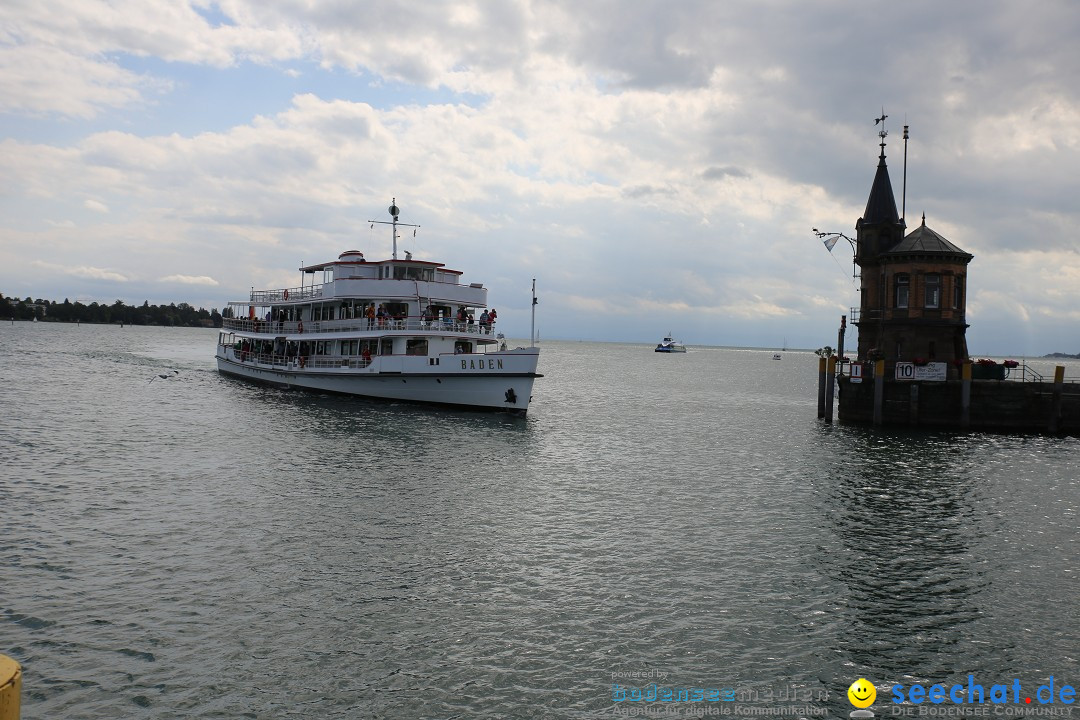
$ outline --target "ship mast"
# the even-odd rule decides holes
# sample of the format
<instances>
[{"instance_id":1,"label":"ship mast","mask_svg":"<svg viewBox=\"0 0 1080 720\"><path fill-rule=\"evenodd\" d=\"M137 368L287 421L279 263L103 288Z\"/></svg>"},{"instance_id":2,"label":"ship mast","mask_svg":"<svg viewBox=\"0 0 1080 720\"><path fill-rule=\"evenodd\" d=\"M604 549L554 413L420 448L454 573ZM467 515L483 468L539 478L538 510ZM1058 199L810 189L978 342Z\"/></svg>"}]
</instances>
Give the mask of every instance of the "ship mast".
<instances>
[{"instance_id":1,"label":"ship mast","mask_svg":"<svg viewBox=\"0 0 1080 720\"><path fill-rule=\"evenodd\" d=\"M399 223L400 210L396 204L396 198L393 198L391 205L387 210L392 217L392 222L369 220L371 224L388 224L392 225L393 238L392 253L392 258L397 261L397 249L398 233L397 229L399 225L406 227L420 228L420 225Z\"/></svg>"}]
</instances>

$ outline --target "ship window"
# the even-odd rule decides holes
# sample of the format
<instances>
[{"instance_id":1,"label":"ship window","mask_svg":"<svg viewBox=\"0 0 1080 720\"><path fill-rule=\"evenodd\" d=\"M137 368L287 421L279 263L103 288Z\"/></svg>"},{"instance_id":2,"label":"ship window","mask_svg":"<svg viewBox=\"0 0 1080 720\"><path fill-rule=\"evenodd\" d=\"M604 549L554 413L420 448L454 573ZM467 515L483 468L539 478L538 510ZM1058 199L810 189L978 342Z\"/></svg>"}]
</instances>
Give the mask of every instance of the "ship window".
<instances>
[{"instance_id":1,"label":"ship window","mask_svg":"<svg viewBox=\"0 0 1080 720\"><path fill-rule=\"evenodd\" d=\"M937 274L929 274L925 276L925 308L940 308L941 292L941 276Z\"/></svg>"},{"instance_id":2,"label":"ship window","mask_svg":"<svg viewBox=\"0 0 1080 720\"><path fill-rule=\"evenodd\" d=\"M358 340L342 340L340 354L343 355L358 355Z\"/></svg>"},{"instance_id":3,"label":"ship window","mask_svg":"<svg viewBox=\"0 0 1080 720\"><path fill-rule=\"evenodd\" d=\"M907 308L909 304L910 276L906 273L899 273L895 275L895 292L894 307L899 308Z\"/></svg>"},{"instance_id":4,"label":"ship window","mask_svg":"<svg viewBox=\"0 0 1080 720\"><path fill-rule=\"evenodd\" d=\"M423 356L427 356L428 352L428 340L425 338L408 338L406 342L406 355Z\"/></svg>"},{"instance_id":5,"label":"ship window","mask_svg":"<svg viewBox=\"0 0 1080 720\"><path fill-rule=\"evenodd\" d=\"M386 310L392 319L403 320L407 318L409 304L405 303L385 303Z\"/></svg>"},{"instance_id":6,"label":"ship window","mask_svg":"<svg viewBox=\"0 0 1080 720\"><path fill-rule=\"evenodd\" d=\"M469 341L455 341L455 354L465 354L472 353L473 347L472 343Z\"/></svg>"}]
</instances>

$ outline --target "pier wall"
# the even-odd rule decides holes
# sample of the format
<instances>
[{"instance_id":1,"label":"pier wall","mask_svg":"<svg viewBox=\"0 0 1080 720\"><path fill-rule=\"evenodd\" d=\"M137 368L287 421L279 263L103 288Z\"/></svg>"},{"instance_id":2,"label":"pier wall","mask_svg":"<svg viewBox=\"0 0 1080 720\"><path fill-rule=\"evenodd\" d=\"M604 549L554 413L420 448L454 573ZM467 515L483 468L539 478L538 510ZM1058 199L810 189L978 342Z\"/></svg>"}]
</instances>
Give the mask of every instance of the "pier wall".
<instances>
[{"instance_id":1,"label":"pier wall","mask_svg":"<svg viewBox=\"0 0 1080 720\"><path fill-rule=\"evenodd\" d=\"M882 424L947 429L961 429L1021 432L1053 432L1063 434L1080 434L1080 383L1067 383L1059 386L1060 399L1055 399L1055 383L984 380L971 380L969 416L966 429L963 417L961 381L935 382L918 382L883 379ZM854 384L849 377L838 377L838 420L845 423L872 424L874 419L874 397L875 381L872 376Z\"/></svg>"}]
</instances>

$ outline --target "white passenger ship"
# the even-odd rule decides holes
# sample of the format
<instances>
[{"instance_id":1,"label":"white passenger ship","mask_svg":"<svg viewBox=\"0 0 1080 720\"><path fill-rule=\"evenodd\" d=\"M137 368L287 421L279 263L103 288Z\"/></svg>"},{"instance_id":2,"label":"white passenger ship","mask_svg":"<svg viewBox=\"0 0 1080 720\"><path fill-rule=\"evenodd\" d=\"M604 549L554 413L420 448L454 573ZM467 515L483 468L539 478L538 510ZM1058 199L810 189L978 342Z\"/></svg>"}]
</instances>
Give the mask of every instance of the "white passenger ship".
<instances>
[{"instance_id":1,"label":"white passenger ship","mask_svg":"<svg viewBox=\"0 0 1080 720\"><path fill-rule=\"evenodd\" d=\"M232 317L225 318L216 353L219 372L247 379L283 386L377 398L441 404L525 414L529 407L540 351L531 340L530 346L508 349L493 322L481 323L487 308L487 289L480 283L461 284L461 272L438 263L397 257L399 208L394 204L388 209L393 219L393 229L393 256L390 260L368 261L360 251L344 251L336 260L299 268L307 275L321 274L321 281L299 287L252 291L248 301L230 302Z\"/></svg>"}]
</instances>

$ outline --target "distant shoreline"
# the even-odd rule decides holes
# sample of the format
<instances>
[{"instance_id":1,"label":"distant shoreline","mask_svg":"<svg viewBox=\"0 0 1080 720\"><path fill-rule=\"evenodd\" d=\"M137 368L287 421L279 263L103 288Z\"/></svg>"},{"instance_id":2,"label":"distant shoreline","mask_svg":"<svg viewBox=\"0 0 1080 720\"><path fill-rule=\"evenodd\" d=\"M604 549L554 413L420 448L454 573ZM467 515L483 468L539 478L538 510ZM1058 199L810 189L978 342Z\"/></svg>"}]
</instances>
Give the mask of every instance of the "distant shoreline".
<instances>
[{"instance_id":1,"label":"distant shoreline","mask_svg":"<svg viewBox=\"0 0 1080 720\"><path fill-rule=\"evenodd\" d=\"M209 311L183 302L164 305L150 305L147 300L140 306L131 306L118 299L110 305L93 302L88 305L66 299L61 303L51 300L26 298L22 300L15 298L8 298L0 294L0 313L8 316L11 320L71 323L114 324L127 325L197 327L223 327L223 315L216 308Z\"/></svg>"},{"instance_id":2,"label":"distant shoreline","mask_svg":"<svg viewBox=\"0 0 1080 720\"><path fill-rule=\"evenodd\" d=\"M204 321L197 323L187 323L179 322L170 324L165 322L149 322L114 320L107 321L86 319L62 320L51 318L38 318L37 322L47 324L80 324L108 326L159 327L220 329L222 325L215 325L210 321ZM12 323L31 323L36 321L32 318L28 319L13 317L0 317L0 325Z\"/></svg>"},{"instance_id":3,"label":"distant shoreline","mask_svg":"<svg viewBox=\"0 0 1080 720\"><path fill-rule=\"evenodd\" d=\"M1065 353L1055 352L1043 356L1043 358L1080 359L1080 354L1069 354Z\"/></svg>"}]
</instances>

